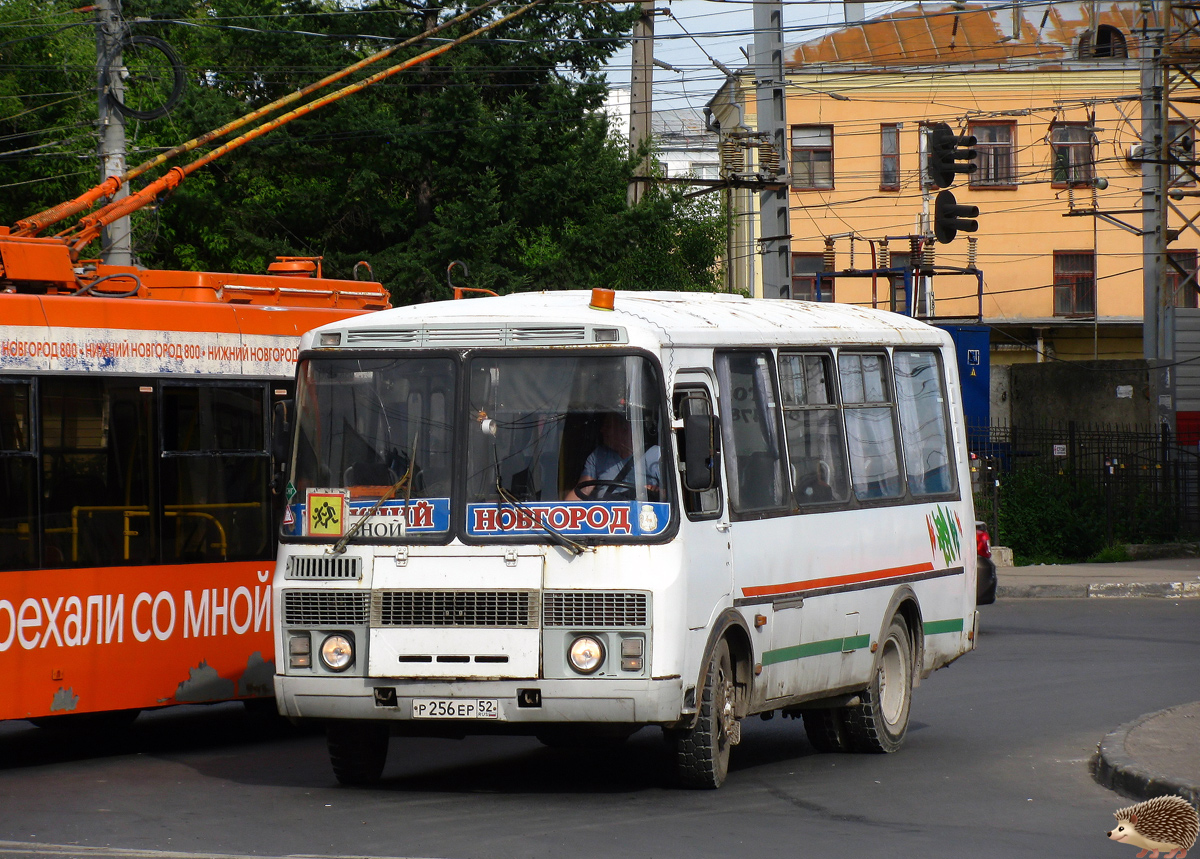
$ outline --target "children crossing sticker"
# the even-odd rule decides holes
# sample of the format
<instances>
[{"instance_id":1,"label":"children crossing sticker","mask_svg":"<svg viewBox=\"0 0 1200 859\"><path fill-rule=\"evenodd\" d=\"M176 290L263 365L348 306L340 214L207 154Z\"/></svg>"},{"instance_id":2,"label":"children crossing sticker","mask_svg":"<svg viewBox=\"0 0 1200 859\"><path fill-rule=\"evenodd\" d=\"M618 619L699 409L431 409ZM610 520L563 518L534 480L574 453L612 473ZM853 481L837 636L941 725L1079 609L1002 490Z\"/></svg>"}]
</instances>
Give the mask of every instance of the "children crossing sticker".
<instances>
[{"instance_id":1,"label":"children crossing sticker","mask_svg":"<svg viewBox=\"0 0 1200 859\"><path fill-rule=\"evenodd\" d=\"M307 494L306 517L306 533L310 536L339 537L344 534L345 528L347 498L345 492L321 491L310 490Z\"/></svg>"}]
</instances>

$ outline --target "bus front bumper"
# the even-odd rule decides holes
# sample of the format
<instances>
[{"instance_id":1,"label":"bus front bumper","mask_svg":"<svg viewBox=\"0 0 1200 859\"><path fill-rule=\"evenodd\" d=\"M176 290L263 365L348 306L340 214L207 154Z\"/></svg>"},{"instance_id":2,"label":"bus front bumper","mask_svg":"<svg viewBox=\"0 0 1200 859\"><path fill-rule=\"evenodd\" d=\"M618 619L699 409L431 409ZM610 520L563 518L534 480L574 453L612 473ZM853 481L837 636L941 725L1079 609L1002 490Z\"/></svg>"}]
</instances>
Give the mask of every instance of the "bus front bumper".
<instances>
[{"instance_id":1,"label":"bus front bumper","mask_svg":"<svg viewBox=\"0 0 1200 859\"><path fill-rule=\"evenodd\" d=\"M659 679L617 680L594 678L538 680L439 681L378 678L275 675L275 692L280 714L297 719L375 719L397 721L426 721L414 717L414 701L495 701L495 718L460 720L469 731L469 723L518 724L574 723L671 724L682 718L683 686L679 676Z\"/></svg>"}]
</instances>

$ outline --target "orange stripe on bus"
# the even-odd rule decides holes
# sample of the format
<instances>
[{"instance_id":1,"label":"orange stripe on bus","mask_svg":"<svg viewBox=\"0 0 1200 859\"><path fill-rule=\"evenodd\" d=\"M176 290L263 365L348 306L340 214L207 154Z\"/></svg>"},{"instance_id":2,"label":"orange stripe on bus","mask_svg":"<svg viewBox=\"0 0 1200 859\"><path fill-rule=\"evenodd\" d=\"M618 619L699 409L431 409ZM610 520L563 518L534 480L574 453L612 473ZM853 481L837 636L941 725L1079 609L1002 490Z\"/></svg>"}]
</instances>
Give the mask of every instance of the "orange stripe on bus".
<instances>
[{"instance_id":1,"label":"orange stripe on bus","mask_svg":"<svg viewBox=\"0 0 1200 859\"><path fill-rule=\"evenodd\" d=\"M836 586L868 582L877 580L881 581L902 576L933 571L935 566L929 562L890 568L842 576L837 576L776 585L742 588L744 597L769 596Z\"/></svg>"}]
</instances>

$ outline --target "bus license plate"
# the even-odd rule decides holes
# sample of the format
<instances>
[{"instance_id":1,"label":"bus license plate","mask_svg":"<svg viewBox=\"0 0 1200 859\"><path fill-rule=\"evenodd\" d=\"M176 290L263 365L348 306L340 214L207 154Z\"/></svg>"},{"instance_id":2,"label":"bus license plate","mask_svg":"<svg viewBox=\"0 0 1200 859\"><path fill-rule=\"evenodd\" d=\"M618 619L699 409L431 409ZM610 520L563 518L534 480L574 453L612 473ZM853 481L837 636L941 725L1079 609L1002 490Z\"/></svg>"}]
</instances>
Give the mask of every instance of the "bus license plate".
<instances>
[{"instance_id":1,"label":"bus license plate","mask_svg":"<svg viewBox=\"0 0 1200 859\"><path fill-rule=\"evenodd\" d=\"M463 699L419 698L412 701L412 719L499 719L498 699Z\"/></svg>"}]
</instances>

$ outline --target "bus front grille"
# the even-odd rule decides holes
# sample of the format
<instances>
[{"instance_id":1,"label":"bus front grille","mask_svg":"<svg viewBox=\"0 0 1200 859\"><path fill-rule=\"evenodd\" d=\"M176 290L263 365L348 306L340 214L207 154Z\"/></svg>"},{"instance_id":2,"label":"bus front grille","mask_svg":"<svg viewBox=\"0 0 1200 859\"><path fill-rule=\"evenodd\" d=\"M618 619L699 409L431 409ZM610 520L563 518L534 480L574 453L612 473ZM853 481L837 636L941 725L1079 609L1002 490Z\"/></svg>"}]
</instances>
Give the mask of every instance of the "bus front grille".
<instances>
[{"instance_id":1,"label":"bus front grille","mask_svg":"<svg viewBox=\"0 0 1200 859\"><path fill-rule=\"evenodd\" d=\"M648 625L648 601L646 593L629 592L582 591L546 592L543 598L544 611L543 622L544 627L611 628L644 627Z\"/></svg>"},{"instance_id":2,"label":"bus front grille","mask_svg":"<svg viewBox=\"0 0 1200 859\"><path fill-rule=\"evenodd\" d=\"M374 627L477 627L503 628L536 628L539 611L539 601L537 591L384 590L375 592L372 604L371 622Z\"/></svg>"},{"instance_id":3,"label":"bus front grille","mask_svg":"<svg viewBox=\"0 0 1200 859\"><path fill-rule=\"evenodd\" d=\"M361 558L352 556L290 556L287 561L285 577L291 579L323 580L356 579L361 578Z\"/></svg>"},{"instance_id":4,"label":"bus front grille","mask_svg":"<svg viewBox=\"0 0 1200 859\"><path fill-rule=\"evenodd\" d=\"M366 625L369 613L370 594L366 591L345 591L323 590L316 591L288 590L283 592L283 623L287 626L315 626L319 627L336 626Z\"/></svg>"}]
</instances>

